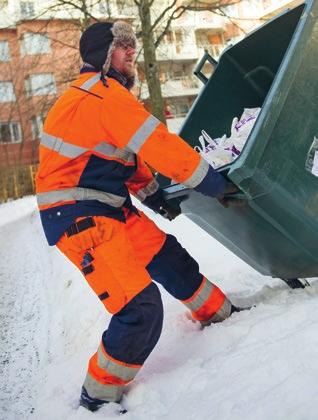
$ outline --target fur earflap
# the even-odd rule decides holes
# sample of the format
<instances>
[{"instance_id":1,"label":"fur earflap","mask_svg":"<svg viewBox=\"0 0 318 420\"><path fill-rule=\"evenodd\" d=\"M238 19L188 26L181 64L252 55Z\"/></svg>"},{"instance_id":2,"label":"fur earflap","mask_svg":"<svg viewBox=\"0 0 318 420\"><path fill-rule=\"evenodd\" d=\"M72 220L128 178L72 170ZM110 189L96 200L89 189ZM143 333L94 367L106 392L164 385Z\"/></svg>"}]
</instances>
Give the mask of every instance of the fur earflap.
<instances>
[{"instance_id":1,"label":"fur earflap","mask_svg":"<svg viewBox=\"0 0 318 420\"><path fill-rule=\"evenodd\" d=\"M103 71L104 75L106 75L110 67L112 55L116 47L122 46L123 47L127 47L136 48L137 40L132 27L130 24L124 21L118 21L113 24L111 29L112 35L113 33L114 38L109 48L105 62L103 66Z\"/></svg>"}]
</instances>

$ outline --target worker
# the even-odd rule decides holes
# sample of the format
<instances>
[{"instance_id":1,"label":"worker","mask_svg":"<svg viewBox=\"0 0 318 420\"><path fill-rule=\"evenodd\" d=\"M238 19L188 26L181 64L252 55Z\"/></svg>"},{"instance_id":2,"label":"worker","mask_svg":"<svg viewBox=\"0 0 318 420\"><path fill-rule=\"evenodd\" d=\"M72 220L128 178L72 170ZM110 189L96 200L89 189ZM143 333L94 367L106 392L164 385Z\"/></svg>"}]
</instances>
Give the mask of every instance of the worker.
<instances>
[{"instance_id":1,"label":"worker","mask_svg":"<svg viewBox=\"0 0 318 420\"><path fill-rule=\"evenodd\" d=\"M158 341L162 330L163 310L159 289L153 280L159 283L174 297L181 302L191 311L192 317L204 326L224 320L238 310L218 287L201 274L197 263L172 235L165 233L141 211L133 205L130 194L136 197L146 206L172 220L180 213L180 209L167 204L149 166L165 176L199 192L225 202L224 192L237 190L223 176L216 171L178 135L169 133L165 125L147 111L129 91L134 85L136 38L131 26L123 21L94 23L83 32L80 41L80 53L84 63L79 76L61 96L50 110L45 121L40 147L40 164L36 179L37 199L42 223L49 245L54 245L81 271L89 285L112 317L96 352L90 359L80 398L80 404L93 412L106 402L120 402L126 385L134 379Z\"/></svg>"}]
</instances>

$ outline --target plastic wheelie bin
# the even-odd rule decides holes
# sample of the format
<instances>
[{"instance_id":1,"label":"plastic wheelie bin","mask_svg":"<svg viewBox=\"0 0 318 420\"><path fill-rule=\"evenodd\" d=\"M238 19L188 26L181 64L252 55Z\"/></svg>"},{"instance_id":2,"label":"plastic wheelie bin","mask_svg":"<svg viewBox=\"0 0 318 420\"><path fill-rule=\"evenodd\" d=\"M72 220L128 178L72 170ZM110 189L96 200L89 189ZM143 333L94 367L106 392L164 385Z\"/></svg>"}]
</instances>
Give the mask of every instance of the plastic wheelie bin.
<instances>
[{"instance_id":1,"label":"plastic wheelie bin","mask_svg":"<svg viewBox=\"0 0 318 420\"><path fill-rule=\"evenodd\" d=\"M193 147L198 144L202 128L215 138L230 133L232 118L242 115L244 108L262 107L261 112L240 156L232 163L217 169L242 190L241 196L246 202L245 207L232 207L225 209L215 200L177 185L166 187L166 193L172 197L185 194L189 197L181 203L182 212L239 257L262 274L285 279L318 277L318 176L312 172L314 146L318 133L318 0L309 0L303 4L278 16L247 36L237 44L228 48L222 55L211 77L207 80L198 69L199 75L206 83L189 112L179 134ZM163 177L160 182L165 185Z\"/></svg>"}]
</instances>

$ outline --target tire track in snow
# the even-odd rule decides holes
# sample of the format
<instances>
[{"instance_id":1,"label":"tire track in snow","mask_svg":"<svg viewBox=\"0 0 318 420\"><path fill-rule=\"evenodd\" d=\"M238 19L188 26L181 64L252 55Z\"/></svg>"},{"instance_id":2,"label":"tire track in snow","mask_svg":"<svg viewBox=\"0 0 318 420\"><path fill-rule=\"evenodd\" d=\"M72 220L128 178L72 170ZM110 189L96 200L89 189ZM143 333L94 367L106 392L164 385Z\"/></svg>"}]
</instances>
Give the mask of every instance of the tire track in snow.
<instances>
[{"instance_id":1,"label":"tire track in snow","mask_svg":"<svg viewBox=\"0 0 318 420\"><path fill-rule=\"evenodd\" d=\"M2 245L0 249L0 291L0 375L1 379L0 388L0 420L26 419L32 417L34 402L38 391L37 384L42 364L47 358L48 328L48 312L46 306L46 300L43 274L48 270L48 261L45 261L45 253L41 252L43 238L38 234L37 229L38 224L37 215L34 213L1 228Z\"/></svg>"}]
</instances>

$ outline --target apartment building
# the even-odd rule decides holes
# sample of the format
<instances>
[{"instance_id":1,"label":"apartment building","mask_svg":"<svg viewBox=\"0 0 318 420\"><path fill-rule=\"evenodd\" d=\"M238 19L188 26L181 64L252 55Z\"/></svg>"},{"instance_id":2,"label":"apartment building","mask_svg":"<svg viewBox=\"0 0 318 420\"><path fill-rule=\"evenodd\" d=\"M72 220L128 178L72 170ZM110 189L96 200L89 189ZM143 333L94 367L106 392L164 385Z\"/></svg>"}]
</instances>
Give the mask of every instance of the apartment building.
<instances>
[{"instance_id":1,"label":"apartment building","mask_svg":"<svg viewBox=\"0 0 318 420\"><path fill-rule=\"evenodd\" d=\"M262 20L263 19L270 19L275 16L287 9L289 8L290 9L295 7L299 5L305 1L303 0L264 0L263 8L264 6L263 12L261 15Z\"/></svg>"},{"instance_id":2,"label":"apartment building","mask_svg":"<svg viewBox=\"0 0 318 420\"><path fill-rule=\"evenodd\" d=\"M13 27L0 29L0 163L10 164L30 162L35 164L38 159L38 144L43 120L49 108L58 95L63 92L67 85L78 74L79 62L75 39L77 42L79 35L79 31L75 23L56 19L52 21L42 20L37 21L25 20L19 22Z\"/></svg>"},{"instance_id":3,"label":"apartment building","mask_svg":"<svg viewBox=\"0 0 318 420\"><path fill-rule=\"evenodd\" d=\"M219 58L220 54L226 45L225 38L225 33L226 27L224 18L207 12L196 13L192 12L185 12L178 20L172 23L170 29L157 49L156 56L159 68L159 75L161 83L162 93L165 104L167 118L176 117L184 117L192 104L200 89L201 83L193 74L194 69L198 61L203 56L204 51L208 51L215 59ZM141 83L141 92L140 97L147 106L148 96L148 92L143 75L143 56L141 55L138 60L139 68L139 76Z\"/></svg>"},{"instance_id":4,"label":"apartment building","mask_svg":"<svg viewBox=\"0 0 318 420\"><path fill-rule=\"evenodd\" d=\"M33 163L37 162L39 136L46 113L56 98L76 76L80 67L77 47L80 34L80 27L85 24L83 17L79 11L65 8L52 10L48 7L53 4L54 0L0 0L0 160L0 164ZM222 10L217 13L203 12L186 12L178 19L173 21L156 52L159 69L159 73L167 118L183 117L188 111L200 89L200 83L193 75L193 69L206 50L217 60L228 43L238 39L273 12L273 4L277 4L277 12L288 3L295 3L296 0L288 2L284 0L244 0L227 9L226 16L222 15ZM97 2L90 13L100 19L109 17L127 19L138 27L137 11L132 0L114 0L110 2ZM136 89L137 96L148 106L149 98L143 70L144 55L139 54L137 64L139 79ZM154 16L158 16L158 10L153 9ZM163 7L167 2L163 0L159 4ZM244 15L244 21L239 20Z\"/></svg>"}]
</instances>

